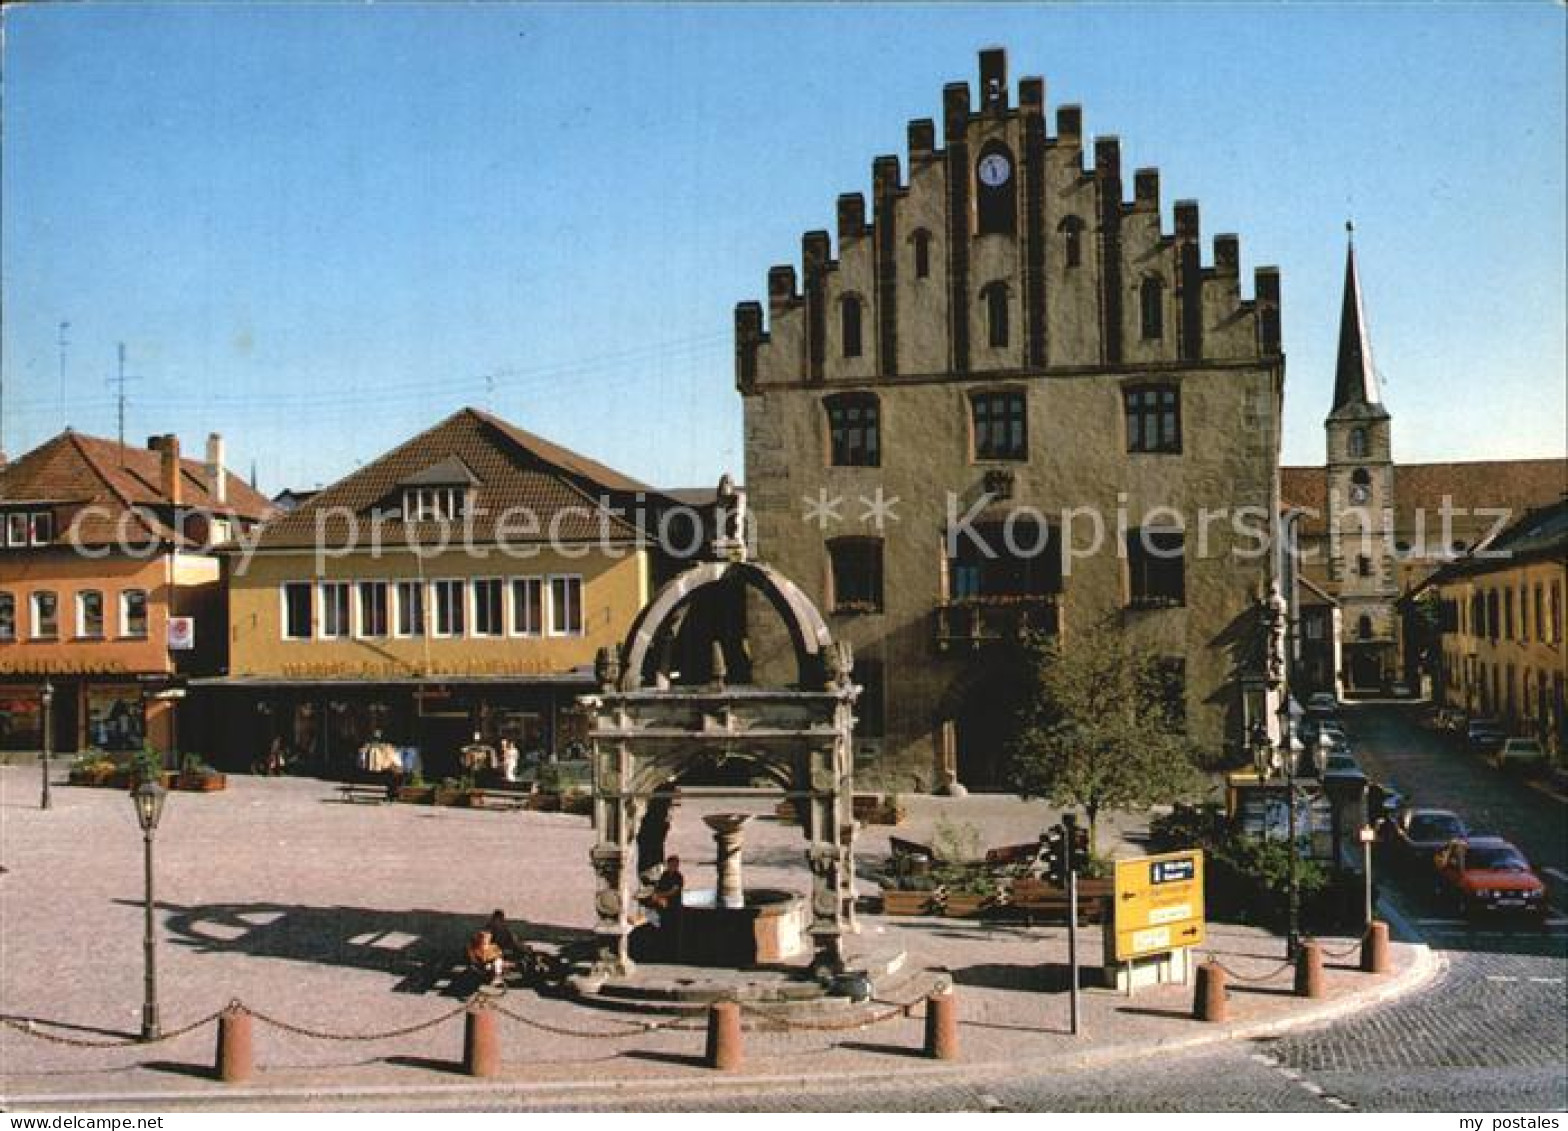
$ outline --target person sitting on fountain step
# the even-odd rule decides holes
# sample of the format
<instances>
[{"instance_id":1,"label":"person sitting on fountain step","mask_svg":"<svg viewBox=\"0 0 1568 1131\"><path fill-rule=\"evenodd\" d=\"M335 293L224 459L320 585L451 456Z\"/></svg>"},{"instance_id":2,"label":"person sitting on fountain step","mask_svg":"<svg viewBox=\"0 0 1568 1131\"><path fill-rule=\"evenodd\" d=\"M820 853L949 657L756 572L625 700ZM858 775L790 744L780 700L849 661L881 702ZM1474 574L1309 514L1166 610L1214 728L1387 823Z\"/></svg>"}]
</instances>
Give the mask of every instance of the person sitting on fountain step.
<instances>
[{"instance_id":1,"label":"person sitting on fountain step","mask_svg":"<svg viewBox=\"0 0 1568 1131\"><path fill-rule=\"evenodd\" d=\"M494 941L490 931L481 929L472 936L467 947L467 958L472 967L483 974L489 974L493 986L502 986L505 967L505 957L501 947Z\"/></svg>"},{"instance_id":2,"label":"person sitting on fountain step","mask_svg":"<svg viewBox=\"0 0 1568 1131\"><path fill-rule=\"evenodd\" d=\"M680 907L684 886L684 878L680 870L680 857L672 855L665 862L663 871L656 881L651 892L640 901L647 910L647 920L656 927L661 926L661 919L664 914Z\"/></svg>"}]
</instances>

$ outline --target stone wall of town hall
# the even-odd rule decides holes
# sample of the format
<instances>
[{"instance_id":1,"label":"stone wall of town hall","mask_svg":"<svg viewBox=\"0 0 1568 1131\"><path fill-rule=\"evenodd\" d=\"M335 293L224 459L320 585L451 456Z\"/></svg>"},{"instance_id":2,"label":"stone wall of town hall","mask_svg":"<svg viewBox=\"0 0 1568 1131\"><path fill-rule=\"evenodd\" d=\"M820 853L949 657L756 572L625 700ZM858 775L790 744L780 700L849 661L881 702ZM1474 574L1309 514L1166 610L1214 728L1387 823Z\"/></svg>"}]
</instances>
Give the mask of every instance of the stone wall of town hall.
<instances>
[{"instance_id":1,"label":"stone wall of town hall","mask_svg":"<svg viewBox=\"0 0 1568 1131\"><path fill-rule=\"evenodd\" d=\"M1184 663L1188 728L1211 746L1240 730L1234 681L1241 621L1270 571L1266 554L1235 561L1232 549L1259 545L1233 528L1230 512L1251 507L1255 529L1274 512L1282 363L1276 271L1257 271L1253 298L1243 298L1237 237L1219 235L1205 264L1196 202L1176 202L1173 231L1162 229L1158 170L1137 170L1132 201L1126 200L1117 138L1086 143L1080 109L1061 106L1048 133L1043 80L1023 79L1013 106L1001 51L981 55L980 105L974 108L967 83L946 86L941 147L931 120L910 123L907 178L896 156L874 160L871 215L858 194L839 197L836 247L826 231L803 236L801 265L770 269L767 307L745 302L736 308L737 383L744 400L746 477L761 556L803 585L829 614L834 633L850 641L884 718L861 743L862 772L900 787L935 788L955 773L953 719L985 705L988 685L1007 679L1018 653L993 647L937 646L936 611L951 596L944 533L988 492L1040 511L1059 537L1062 513L1090 507L1104 517L1107 543L1097 555L1065 563L1059 604L1062 637L1115 628ZM1134 527L1155 507L1172 507L1194 528L1199 508L1229 508L1201 542L1189 528L1183 604L1133 609L1115 525L1123 509ZM835 614L828 543L841 536L880 539L883 575L882 610ZM982 459L974 449L972 395L998 391L1024 394L1028 448L1016 459ZM877 410L878 466L834 466L826 405L846 391L872 395ZM1150 385L1177 392L1181 435L1175 451L1130 452L1123 398L1126 389ZM751 619L754 653L764 669L786 646L760 617ZM1080 550L1092 538L1093 520L1082 517L1066 533ZM836 513L807 520L808 501L837 499ZM896 502L877 528L876 491Z\"/></svg>"}]
</instances>

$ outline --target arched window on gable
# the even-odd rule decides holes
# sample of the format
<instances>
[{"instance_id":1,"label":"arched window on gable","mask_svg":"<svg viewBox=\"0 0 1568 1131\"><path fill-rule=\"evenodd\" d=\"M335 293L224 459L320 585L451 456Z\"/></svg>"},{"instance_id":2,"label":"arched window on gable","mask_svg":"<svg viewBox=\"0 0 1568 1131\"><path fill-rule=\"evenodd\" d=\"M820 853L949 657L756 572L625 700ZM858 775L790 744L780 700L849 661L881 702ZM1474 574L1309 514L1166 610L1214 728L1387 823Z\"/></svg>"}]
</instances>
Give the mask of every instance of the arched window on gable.
<instances>
[{"instance_id":1,"label":"arched window on gable","mask_svg":"<svg viewBox=\"0 0 1568 1131\"><path fill-rule=\"evenodd\" d=\"M845 295L840 300L842 357L853 358L862 356L862 302L857 295Z\"/></svg>"},{"instance_id":2,"label":"arched window on gable","mask_svg":"<svg viewBox=\"0 0 1568 1131\"><path fill-rule=\"evenodd\" d=\"M917 279L923 279L929 277L930 271L930 252L931 234L929 230L920 227L911 234L910 241L913 247L914 274Z\"/></svg>"},{"instance_id":3,"label":"arched window on gable","mask_svg":"<svg viewBox=\"0 0 1568 1131\"><path fill-rule=\"evenodd\" d=\"M1140 284L1140 305L1142 338L1146 340L1157 340L1163 337L1163 281L1157 276L1151 275L1145 277Z\"/></svg>"},{"instance_id":4,"label":"arched window on gable","mask_svg":"<svg viewBox=\"0 0 1568 1131\"><path fill-rule=\"evenodd\" d=\"M1075 268L1081 266L1084 223L1077 215L1068 215L1058 224L1058 231L1062 237L1063 259L1064 267Z\"/></svg>"},{"instance_id":5,"label":"arched window on gable","mask_svg":"<svg viewBox=\"0 0 1568 1131\"><path fill-rule=\"evenodd\" d=\"M1005 282L993 281L981 289L980 296L986 308L988 324L988 340L990 348L1003 348L1009 344L1009 293Z\"/></svg>"}]
</instances>

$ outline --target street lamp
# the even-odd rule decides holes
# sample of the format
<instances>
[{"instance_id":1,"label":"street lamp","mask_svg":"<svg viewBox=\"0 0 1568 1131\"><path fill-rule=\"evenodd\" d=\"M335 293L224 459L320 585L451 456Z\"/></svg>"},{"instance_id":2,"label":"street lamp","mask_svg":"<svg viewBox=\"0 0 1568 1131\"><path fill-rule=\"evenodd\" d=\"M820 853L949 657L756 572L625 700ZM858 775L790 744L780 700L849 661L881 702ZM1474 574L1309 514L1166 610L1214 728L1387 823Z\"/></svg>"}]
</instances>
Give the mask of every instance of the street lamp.
<instances>
[{"instance_id":1,"label":"street lamp","mask_svg":"<svg viewBox=\"0 0 1568 1131\"><path fill-rule=\"evenodd\" d=\"M1372 862L1372 850L1377 834L1376 829L1369 824L1361 827L1357 833L1363 852L1364 892L1364 927L1369 930L1374 918L1374 896Z\"/></svg>"},{"instance_id":2,"label":"street lamp","mask_svg":"<svg viewBox=\"0 0 1568 1131\"><path fill-rule=\"evenodd\" d=\"M1296 958L1300 942L1299 853L1297 822L1297 789L1296 785L1297 755L1293 748L1288 694L1281 690L1279 711L1279 743L1286 779L1287 796L1288 862L1287 883L1288 889L1287 958Z\"/></svg>"},{"instance_id":3,"label":"street lamp","mask_svg":"<svg viewBox=\"0 0 1568 1131\"><path fill-rule=\"evenodd\" d=\"M154 882L153 851L154 835L161 816L167 791L155 781L142 782L132 794L138 821L144 835L145 909L144 949L145 961L145 987L141 1039L145 1041L155 1041L161 1036L156 989L156 964L154 922Z\"/></svg>"},{"instance_id":4,"label":"street lamp","mask_svg":"<svg viewBox=\"0 0 1568 1131\"><path fill-rule=\"evenodd\" d=\"M51 786L52 722L52 707L54 692L51 682L46 678L41 690L42 724L42 748L41 767L42 779L40 808L46 810L52 808Z\"/></svg>"}]
</instances>

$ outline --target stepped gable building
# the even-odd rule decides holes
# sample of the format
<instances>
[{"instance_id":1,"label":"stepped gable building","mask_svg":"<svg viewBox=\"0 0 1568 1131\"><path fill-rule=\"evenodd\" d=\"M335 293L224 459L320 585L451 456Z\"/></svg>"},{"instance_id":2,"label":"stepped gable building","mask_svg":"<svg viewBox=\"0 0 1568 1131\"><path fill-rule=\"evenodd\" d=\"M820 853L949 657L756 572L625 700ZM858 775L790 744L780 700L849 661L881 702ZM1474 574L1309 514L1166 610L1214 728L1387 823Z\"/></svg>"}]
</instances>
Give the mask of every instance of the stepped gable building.
<instances>
[{"instance_id":1,"label":"stepped gable building","mask_svg":"<svg viewBox=\"0 0 1568 1131\"><path fill-rule=\"evenodd\" d=\"M1436 670L1435 640L1421 630L1416 607L1399 603L1436 570L1534 508L1557 502L1568 488L1568 460L1544 459L1397 465L1393 455L1391 415L1383 402L1372 353L1353 242L1348 246L1333 401L1325 423L1327 460L1325 466L1281 468L1282 497L1298 548L1300 577L1299 601L1298 690L1375 691L1403 682L1415 689Z\"/></svg>"},{"instance_id":2,"label":"stepped gable building","mask_svg":"<svg viewBox=\"0 0 1568 1131\"><path fill-rule=\"evenodd\" d=\"M67 430L0 469L0 749L39 749L43 741L42 689L47 679L53 691L51 733L53 750L140 750L145 742L164 752L179 745L174 706L184 678L220 670L227 649L220 565L212 547L246 532L273 513L270 503L224 466L224 443L216 433L208 437L205 460L182 459L177 436L155 436L145 450ZM189 711L177 721L188 731Z\"/></svg>"},{"instance_id":3,"label":"stepped gable building","mask_svg":"<svg viewBox=\"0 0 1568 1131\"><path fill-rule=\"evenodd\" d=\"M581 732L574 697L596 686L591 668L597 649L618 644L654 588L679 568L647 537L671 499L632 478L482 411L461 410L305 500L265 528L252 549L229 553L230 665L225 677L202 682L200 690L224 706L210 745L238 764L249 764L279 740L290 760L335 776L353 772L357 750L373 737L416 754L424 772L434 777L458 772L457 751L478 732L491 744L510 737L525 755L564 754ZM671 532L670 542L694 547L698 539Z\"/></svg>"},{"instance_id":4,"label":"stepped gable building","mask_svg":"<svg viewBox=\"0 0 1568 1131\"><path fill-rule=\"evenodd\" d=\"M1159 171L1136 170L1129 200L1117 137L1087 138L1079 106L1058 107L1050 130L1043 79L1009 83L1004 51L980 52L978 104L966 82L945 87L941 128L928 118L909 123L907 171L896 155L874 159L870 208L859 193L838 197L836 241L824 230L804 234L801 263L769 270L766 301L736 307L736 378L744 409L746 475L760 556L802 585L830 616L834 638L853 644L860 699L856 773L897 788L1002 788L1020 684L1019 633L1031 629L1073 638L1113 630L1165 657L1173 721L1210 746L1239 750L1248 731L1245 658L1253 649L1252 604L1272 575L1262 538L1241 534L1231 516L1246 511L1263 534L1277 506L1276 474L1284 371L1277 271L1261 268L1244 296L1238 237L1220 234L1206 259L1196 202L1176 202L1173 228L1163 227ZM759 635L751 644L758 664L782 663L785 643ZM1200 535L1195 526L1204 507L1225 514Z\"/></svg>"}]
</instances>

